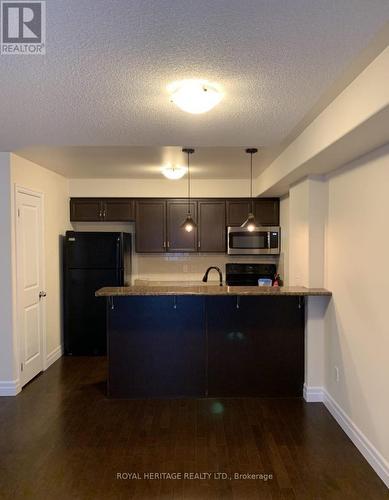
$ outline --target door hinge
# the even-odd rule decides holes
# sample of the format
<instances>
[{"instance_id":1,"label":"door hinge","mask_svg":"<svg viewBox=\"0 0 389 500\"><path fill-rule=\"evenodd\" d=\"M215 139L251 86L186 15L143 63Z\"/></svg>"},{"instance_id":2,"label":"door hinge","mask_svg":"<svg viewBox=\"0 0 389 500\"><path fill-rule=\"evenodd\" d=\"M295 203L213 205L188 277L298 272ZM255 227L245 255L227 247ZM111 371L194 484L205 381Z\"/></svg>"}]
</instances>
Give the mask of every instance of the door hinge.
<instances>
[{"instance_id":1,"label":"door hinge","mask_svg":"<svg viewBox=\"0 0 389 500\"><path fill-rule=\"evenodd\" d=\"M18 207L17 212L18 217L20 217L21 213L19 208Z\"/></svg>"},{"instance_id":2,"label":"door hinge","mask_svg":"<svg viewBox=\"0 0 389 500\"><path fill-rule=\"evenodd\" d=\"M21 371L25 370L24 369L24 366L22 362L21 364Z\"/></svg>"}]
</instances>

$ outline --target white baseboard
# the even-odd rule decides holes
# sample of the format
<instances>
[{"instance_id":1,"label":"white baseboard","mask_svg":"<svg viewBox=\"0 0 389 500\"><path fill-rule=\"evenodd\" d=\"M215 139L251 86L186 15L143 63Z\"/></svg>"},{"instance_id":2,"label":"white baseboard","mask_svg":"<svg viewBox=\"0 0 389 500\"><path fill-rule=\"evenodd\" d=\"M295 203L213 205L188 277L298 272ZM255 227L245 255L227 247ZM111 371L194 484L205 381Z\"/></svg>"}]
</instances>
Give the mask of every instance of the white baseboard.
<instances>
[{"instance_id":1,"label":"white baseboard","mask_svg":"<svg viewBox=\"0 0 389 500\"><path fill-rule=\"evenodd\" d=\"M326 407L351 440L381 479L389 489L389 463L368 439L326 390L323 390L323 401Z\"/></svg>"},{"instance_id":2,"label":"white baseboard","mask_svg":"<svg viewBox=\"0 0 389 500\"><path fill-rule=\"evenodd\" d=\"M324 398L324 391L322 387L318 386L307 386L304 382L303 391L303 398L308 402L323 402Z\"/></svg>"},{"instance_id":3,"label":"white baseboard","mask_svg":"<svg viewBox=\"0 0 389 500\"><path fill-rule=\"evenodd\" d=\"M389 489L389 463L380 453L346 413L327 391L322 387L308 386L304 383L303 396L307 402L323 402L325 406L370 465Z\"/></svg>"},{"instance_id":4,"label":"white baseboard","mask_svg":"<svg viewBox=\"0 0 389 500\"><path fill-rule=\"evenodd\" d=\"M0 396L15 396L21 392L22 388L19 379L12 381L0 381ZM47 355L45 363L45 370L61 357L63 354L63 347L64 346L60 345L50 353Z\"/></svg>"},{"instance_id":5,"label":"white baseboard","mask_svg":"<svg viewBox=\"0 0 389 500\"><path fill-rule=\"evenodd\" d=\"M52 352L47 355L45 365L45 370L48 368L63 355L63 347L64 346L60 345L59 346L52 351Z\"/></svg>"},{"instance_id":6,"label":"white baseboard","mask_svg":"<svg viewBox=\"0 0 389 500\"><path fill-rule=\"evenodd\" d=\"M15 381L0 381L0 396L16 396L20 391L21 393L21 387L20 380L18 379L13 380Z\"/></svg>"}]
</instances>

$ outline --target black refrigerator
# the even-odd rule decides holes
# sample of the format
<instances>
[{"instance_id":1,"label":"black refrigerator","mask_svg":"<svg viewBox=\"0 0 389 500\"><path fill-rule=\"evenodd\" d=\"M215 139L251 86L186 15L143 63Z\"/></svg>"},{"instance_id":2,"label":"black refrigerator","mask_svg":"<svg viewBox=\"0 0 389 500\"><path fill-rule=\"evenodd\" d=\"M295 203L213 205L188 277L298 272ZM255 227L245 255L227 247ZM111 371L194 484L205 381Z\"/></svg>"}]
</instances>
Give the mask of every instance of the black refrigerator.
<instances>
[{"instance_id":1,"label":"black refrigerator","mask_svg":"<svg viewBox=\"0 0 389 500\"><path fill-rule=\"evenodd\" d=\"M95 293L99 288L107 286L123 286L131 284L131 235L127 233L115 232L81 232L67 231L64 241L64 345L66 355L106 355L106 300L95 297Z\"/></svg>"}]
</instances>

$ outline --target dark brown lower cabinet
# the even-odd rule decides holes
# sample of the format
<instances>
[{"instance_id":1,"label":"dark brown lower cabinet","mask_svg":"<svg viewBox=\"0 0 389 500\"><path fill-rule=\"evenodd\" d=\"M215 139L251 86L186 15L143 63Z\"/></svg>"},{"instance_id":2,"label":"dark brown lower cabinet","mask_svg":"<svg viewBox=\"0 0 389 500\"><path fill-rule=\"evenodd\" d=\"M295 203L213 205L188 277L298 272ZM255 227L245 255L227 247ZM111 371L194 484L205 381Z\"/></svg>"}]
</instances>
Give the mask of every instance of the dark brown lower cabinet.
<instances>
[{"instance_id":1,"label":"dark brown lower cabinet","mask_svg":"<svg viewBox=\"0 0 389 500\"><path fill-rule=\"evenodd\" d=\"M117 398L210 397L302 396L304 377L304 307L300 297L242 296L212 296L139 296L133 297L114 297L112 302L108 301L108 355L109 371L108 388L109 396Z\"/></svg>"}]
</instances>

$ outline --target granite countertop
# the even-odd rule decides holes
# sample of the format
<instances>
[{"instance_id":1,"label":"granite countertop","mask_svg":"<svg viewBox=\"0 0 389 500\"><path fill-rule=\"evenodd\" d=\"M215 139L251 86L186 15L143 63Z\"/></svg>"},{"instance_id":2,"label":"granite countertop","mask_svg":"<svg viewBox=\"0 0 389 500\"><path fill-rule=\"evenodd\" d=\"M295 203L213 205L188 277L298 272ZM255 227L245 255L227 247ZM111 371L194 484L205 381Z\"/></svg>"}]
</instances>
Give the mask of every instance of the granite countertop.
<instances>
[{"instance_id":1,"label":"granite countertop","mask_svg":"<svg viewBox=\"0 0 389 500\"><path fill-rule=\"evenodd\" d=\"M95 292L96 297L123 296L143 296L176 295L202 295L206 296L213 295L246 295L257 296L261 295L272 296L332 296L331 292L325 289L321 288L291 287L270 287L248 286L221 286L215 283L189 282L158 282L146 281L132 286L122 287L104 287Z\"/></svg>"}]
</instances>

